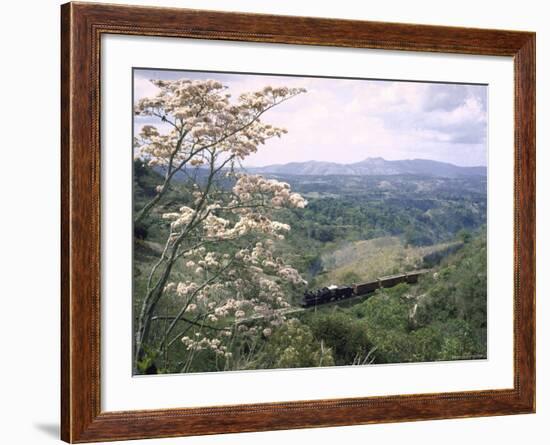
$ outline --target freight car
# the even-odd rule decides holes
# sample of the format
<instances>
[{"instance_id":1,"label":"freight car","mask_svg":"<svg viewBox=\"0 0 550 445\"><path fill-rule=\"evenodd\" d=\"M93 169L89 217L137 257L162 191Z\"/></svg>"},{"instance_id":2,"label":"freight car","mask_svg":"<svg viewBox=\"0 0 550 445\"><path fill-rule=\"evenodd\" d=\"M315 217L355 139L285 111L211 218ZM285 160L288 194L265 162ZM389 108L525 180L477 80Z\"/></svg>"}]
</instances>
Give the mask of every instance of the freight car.
<instances>
[{"instance_id":1,"label":"freight car","mask_svg":"<svg viewBox=\"0 0 550 445\"><path fill-rule=\"evenodd\" d=\"M354 295L358 295L356 296L363 295L373 292L377 289L381 287L380 284L379 280L374 280L376 281L365 282L367 283L357 284L353 285L353 286Z\"/></svg>"},{"instance_id":2,"label":"freight car","mask_svg":"<svg viewBox=\"0 0 550 445\"><path fill-rule=\"evenodd\" d=\"M301 306L306 308L363 295L371 293L380 288L389 288L401 283L413 284L418 282L419 276L428 272L429 270L424 269L396 275L381 277L376 280L359 284L354 284L350 286L339 286L333 285L314 291L305 291Z\"/></svg>"}]
</instances>

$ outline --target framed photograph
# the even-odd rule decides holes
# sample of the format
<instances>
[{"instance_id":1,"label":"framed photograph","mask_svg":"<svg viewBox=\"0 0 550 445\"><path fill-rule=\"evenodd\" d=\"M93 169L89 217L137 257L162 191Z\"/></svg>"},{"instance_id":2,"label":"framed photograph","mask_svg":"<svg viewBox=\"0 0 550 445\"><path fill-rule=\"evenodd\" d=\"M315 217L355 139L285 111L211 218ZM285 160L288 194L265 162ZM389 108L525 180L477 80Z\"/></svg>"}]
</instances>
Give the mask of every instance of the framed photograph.
<instances>
[{"instance_id":1,"label":"framed photograph","mask_svg":"<svg viewBox=\"0 0 550 445\"><path fill-rule=\"evenodd\" d=\"M70 443L527 413L535 412L535 34L523 32L67 2L62 8L62 277L62 439Z\"/></svg>"}]
</instances>

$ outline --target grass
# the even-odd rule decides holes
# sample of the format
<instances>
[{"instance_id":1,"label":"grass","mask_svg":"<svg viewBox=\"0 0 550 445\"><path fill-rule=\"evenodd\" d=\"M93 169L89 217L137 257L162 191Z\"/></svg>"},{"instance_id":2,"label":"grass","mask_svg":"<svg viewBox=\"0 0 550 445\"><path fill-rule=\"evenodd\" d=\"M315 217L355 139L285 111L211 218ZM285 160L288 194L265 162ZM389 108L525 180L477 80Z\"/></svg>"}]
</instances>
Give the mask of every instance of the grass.
<instances>
[{"instance_id":1,"label":"grass","mask_svg":"<svg viewBox=\"0 0 550 445\"><path fill-rule=\"evenodd\" d=\"M430 246L421 247L405 246L402 240L398 237L382 237L369 240L365 240L348 243L330 252L322 255L322 261L325 272L316 277L315 286L324 286L332 284L348 284L376 279L381 276L413 270L423 267L424 257L435 252L443 251L455 243L442 243Z\"/></svg>"}]
</instances>

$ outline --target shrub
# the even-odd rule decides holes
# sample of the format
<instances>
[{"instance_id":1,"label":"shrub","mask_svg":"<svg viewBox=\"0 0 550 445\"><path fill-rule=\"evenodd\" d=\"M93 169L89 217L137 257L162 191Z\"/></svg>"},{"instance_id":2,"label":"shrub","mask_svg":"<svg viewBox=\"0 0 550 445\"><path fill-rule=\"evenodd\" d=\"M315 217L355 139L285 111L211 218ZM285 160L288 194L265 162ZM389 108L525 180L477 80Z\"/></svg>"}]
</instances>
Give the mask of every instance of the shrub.
<instances>
[{"instance_id":1,"label":"shrub","mask_svg":"<svg viewBox=\"0 0 550 445\"><path fill-rule=\"evenodd\" d=\"M335 312L328 314L321 314L312 316L309 322L310 327L316 340L325 344L331 348L336 365L348 365L353 363L359 359L365 357L372 350L373 346L367 335L367 332L364 323L345 314L340 312Z\"/></svg>"},{"instance_id":2,"label":"shrub","mask_svg":"<svg viewBox=\"0 0 550 445\"><path fill-rule=\"evenodd\" d=\"M332 366L335 364L331 349L325 345L322 341L317 341L308 327L297 320L293 319L275 331L267 342L260 359L260 367L265 368L290 368L303 367Z\"/></svg>"}]
</instances>

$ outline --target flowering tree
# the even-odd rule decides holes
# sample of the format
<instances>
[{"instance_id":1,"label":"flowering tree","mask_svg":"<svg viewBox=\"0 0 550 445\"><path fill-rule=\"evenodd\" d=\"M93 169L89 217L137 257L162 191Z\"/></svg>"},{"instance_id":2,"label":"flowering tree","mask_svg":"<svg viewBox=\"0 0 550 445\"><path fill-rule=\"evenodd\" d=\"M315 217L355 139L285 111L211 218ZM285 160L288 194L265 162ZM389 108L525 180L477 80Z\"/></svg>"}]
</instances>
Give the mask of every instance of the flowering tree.
<instances>
[{"instance_id":1,"label":"flowering tree","mask_svg":"<svg viewBox=\"0 0 550 445\"><path fill-rule=\"evenodd\" d=\"M176 173L181 172L188 176L193 187L192 196L173 211L162 213L161 217L169 224L162 253L149 272L138 318L135 343L135 369L139 371L140 363L147 354L167 356L171 346L182 343L188 354L180 369L189 370L194 358L203 351L213 354L225 369L235 368L243 361L232 356L236 337L270 336L272 327L284 323L284 314L279 310L288 307L286 288L304 284L298 272L275 253L276 241L284 238L291 227L274 219L274 212L283 208L303 208L307 203L298 193L292 193L288 184L240 172L235 167L269 138L282 136L287 131L262 122L260 118L270 109L305 91L301 89L265 87L262 91L243 94L234 103L222 83L213 80L197 81L183 79L172 81L152 81L160 90L156 96L140 100L135 108L135 114L155 117L170 129L166 133L151 125L144 126L135 141L136 156L163 172L163 181L155 188L155 195L134 215L136 224L161 204ZM161 302L169 303L177 312L165 328L160 339L151 340L151 327ZM263 325L249 328L245 321L252 318L262 320ZM221 180L232 181L232 186L220 186Z\"/></svg>"},{"instance_id":2,"label":"flowering tree","mask_svg":"<svg viewBox=\"0 0 550 445\"><path fill-rule=\"evenodd\" d=\"M150 81L161 90L156 96L141 99L134 110L136 115L157 117L172 129L166 133L160 133L157 127L149 125L144 126L135 142L137 156L147 160L150 166L162 166L165 171L164 182L157 187L155 197L137 213L135 220L140 221L165 194L175 174L191 166L203 166L210 163L214 156L220 165L213 165L214 170L220 170L237 160L241 160L257 151L258 145L275 136L280 137L287 130L262 123L260 119L262 115L272 108L306 90L305 89L265 87L262 91L240 95L236 104L232 103L224 85L215 80L197 81L182 79L174 81L156 80Z\"/></svg>"}]
</instances>

